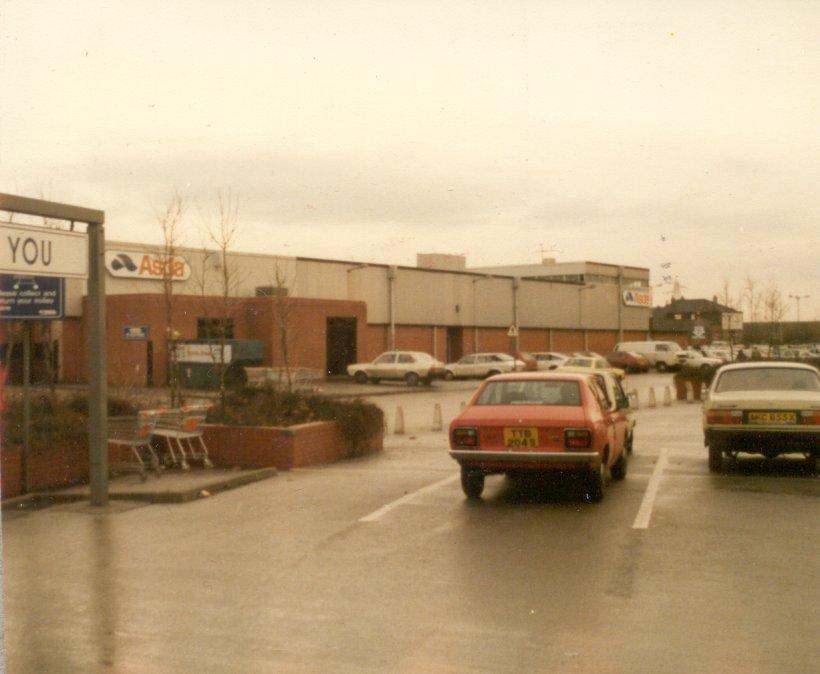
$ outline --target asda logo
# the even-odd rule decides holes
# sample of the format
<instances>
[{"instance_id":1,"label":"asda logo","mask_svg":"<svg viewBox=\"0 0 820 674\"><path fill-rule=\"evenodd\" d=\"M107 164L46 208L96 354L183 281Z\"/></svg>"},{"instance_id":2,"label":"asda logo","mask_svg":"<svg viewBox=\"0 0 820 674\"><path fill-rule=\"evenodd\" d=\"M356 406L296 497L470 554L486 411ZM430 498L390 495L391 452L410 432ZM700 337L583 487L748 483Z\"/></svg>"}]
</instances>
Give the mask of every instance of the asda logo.
<instances>
[{"instance_id":1,"label":"asda logo","mask_svg":"<svg viewBox=\"0 0 820 674\"><path fill-rule=\"evenodd\" d=\"M141 253L118 251L105 251L105 267L113 277L138 279L161 280L168 278L174 281L183 281L188 279L191 274L190 266L185 258L181 256L167 257L151 253Z\"/></svg>"}]
</instances>

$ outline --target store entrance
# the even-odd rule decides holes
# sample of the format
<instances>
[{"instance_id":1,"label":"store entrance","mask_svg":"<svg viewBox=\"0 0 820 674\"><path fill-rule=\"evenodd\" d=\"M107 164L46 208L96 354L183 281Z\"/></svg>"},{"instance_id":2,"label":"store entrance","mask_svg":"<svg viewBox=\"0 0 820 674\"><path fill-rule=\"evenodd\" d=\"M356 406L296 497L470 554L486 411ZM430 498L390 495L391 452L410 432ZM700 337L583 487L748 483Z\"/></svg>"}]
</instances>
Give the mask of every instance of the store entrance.
<instances>
[{"instance_id":1,"label":"store entrance","mask_svg":"<svg viewBox=\"0 0 820 674\"><path fill-rule=\"evenodd\" d=\"M463 355L463 328L459 327L447 327L446 353L446 362L450 363L459 360Z\"/></svg>"},{"instance_id":2,"label":"store entrance","mask_svg":"<svg viewBox=\"0 0 820 674\"><path fill-rule=\"evenodd\" d=\"M330 376L347 374L346 369L348 365L356 362L357 352L356 338L357 328L357 319L344 317L328 317L326 333L327 337L326 373Z\"/></svg>"}]
</instances>

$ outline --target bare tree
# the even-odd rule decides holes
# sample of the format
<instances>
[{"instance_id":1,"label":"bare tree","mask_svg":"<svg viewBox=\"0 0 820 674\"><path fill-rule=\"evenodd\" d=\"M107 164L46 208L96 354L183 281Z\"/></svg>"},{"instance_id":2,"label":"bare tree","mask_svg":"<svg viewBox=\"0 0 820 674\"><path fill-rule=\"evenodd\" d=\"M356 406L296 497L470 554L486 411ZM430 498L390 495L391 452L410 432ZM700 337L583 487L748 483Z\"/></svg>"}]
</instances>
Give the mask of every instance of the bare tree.
<instances>
[{"instance_id":1,"label":"bare tree","mask_svg":"<svg viewBox=\"0 0 820 674\"><path fill-rule=\"evenodd\" d=\"M238 196L229 191L217 193L216 208L212 223L207 227L208 239L215 249L210 257L217 272L218 300L218 315L212 322L210 333L216 339L217 350L220 402L224 409L227 395L226 377L229 369L226 365L227 341L233 325L232 299L236 294L241 278L239 269L229 258L229 253L235 244L239 229L238 224L239 201Z\"/></svg>"},{"instance_id":2,"label":"bare tree","mask_svg":"<svg viewBox=\"0 0 820 674\"><path fill-rule=\"evenodd\" d=\"M285 384L288 392L292 391L293 383L290 366L289 346L291 335L290 315L291 305L288 299L288 288L286 275L277 262L275 271L274 288L274 299L276 311L276 323L279 339L280 349L285 376Z\"/></svg>"},{"instance_id":3,"label":"bare tree","mask_svg":"<svg viewBox=\"0 0 820 674\"><path fill-rule=\"evenodd\" d=\"M743 288L742 296L746 303L748 311L747 315L751 322L756 322L760 314L762 299L761 291L757 289L757 281L747 274Z\"/></svg>"},{"instance_id":4,"label":"bare tree","mask_svg":"<svg viewBox=\"0 0 820 674\"><path fill-rule=\"evenodd\" d=\"M177 356L176 343L178 332L174 327L174 298L173 293L177 253L180 243L180 229L186 205L184 197L176 190L163 211L157 213L156 217L163 237L163 243L161 255L163 296L165 320L165 335L168 357L168 375L170 406L184 405L184 395Z\"/></svg>"},{"instance_id":5,"label":"bare tree","mask_svg":"<svg viewBox=\"0 0 820 674\"><path fill-rule=\"evenodd\" d=\"M780 343L782 335L782 328L781 323L786 313L788 308L776 283L771 283L766 289L762 296L763 311L764 321L769 325L769 343L770 349L776 343Z\"/></svg>"}]
</instances>

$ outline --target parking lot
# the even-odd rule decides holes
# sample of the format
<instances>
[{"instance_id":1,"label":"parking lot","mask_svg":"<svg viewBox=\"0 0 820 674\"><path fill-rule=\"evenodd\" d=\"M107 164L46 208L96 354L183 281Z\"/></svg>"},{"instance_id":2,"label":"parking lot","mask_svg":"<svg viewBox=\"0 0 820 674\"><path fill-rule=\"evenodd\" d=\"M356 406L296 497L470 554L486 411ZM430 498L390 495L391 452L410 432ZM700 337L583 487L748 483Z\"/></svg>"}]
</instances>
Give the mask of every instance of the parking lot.
<instances>
[{"instance_id":1,"label":"parking lot","mask_svg":"<svg viewBox=\"0 0 820 674\"><path fill-rule=\"evenodd\" d=\"M669 374L631 377L625 388L639 391L635 448L625 482L611 483L602 504L587 503L577 479L515 481L499 476L489 477L482 501L468 503L461 492L456 464L447 455L446 426L477 384L459 381L371 398L385 410L390 429L382 455L282 474L272 479L185 505L155 506L115 503L100 513L81 503L4 516L3 528L7 672L75 671L160 672L194 671L601 672L814 672L818 656L818 476L806 473L801 461L745 458L718 476L708 473L698 404L660 404ZM393 434L397 407L403 408L405 434ZM433 431L435 404L441 407L445 431ZM650 386L656 388L658 407L645 406Z\"/></svg>"}]
</instances>

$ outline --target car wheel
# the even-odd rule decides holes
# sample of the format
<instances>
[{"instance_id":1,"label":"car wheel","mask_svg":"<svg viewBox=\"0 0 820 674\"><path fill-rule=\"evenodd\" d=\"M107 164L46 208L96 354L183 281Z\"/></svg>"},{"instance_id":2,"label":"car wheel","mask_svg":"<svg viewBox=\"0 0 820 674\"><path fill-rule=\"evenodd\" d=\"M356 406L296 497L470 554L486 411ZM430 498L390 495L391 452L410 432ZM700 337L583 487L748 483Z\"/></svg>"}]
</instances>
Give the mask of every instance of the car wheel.
<instances>
[{"instance_id":1,"label":"car wheel","mask_svg":"<svg viewBox=\"0 0 820 674\"><path fill-rule=\"evenodd\" d=\"M485 480L485 475L481 472L465 468L461 468L461 482L463 491L467 498L472 499L476 499L480 498L484 488Z\"/></svg>"},{"instance_id":2,"label":"car wheel","mask_svg":"<svg viewBox=\"0 0 820 674\"><path fill-rule=\"evenodd\" d=\"M628 460L626 451L624 450L619 458L616 462L610 469L610 474L614 480L622 480L626 477Z\"/></svg>"},{"instance_id":3,"label":"car wheel","mask_svg":"<svg viewBox=\"0 0 820 674\"><path fill-rule=\"evenodd\" d=\"M368 382L368 378L367 374L363 371L357 371L354 376L356 383L361 384L365 384Z\"/></svg>"},{"instance_id":4,"label":"car wheel","mask_svg":"<svg viewBox=\"0 0 820 674\"><path fill-rule=\"evenodd\" d=\"M708 463L709 471L715 473L721 472L723 468L723 453L722 449L718 444L713 442L709 446L708 450L709 454Z\"/></svg>"},{"instance_id":5,"label":"car wheel","mask_svg":"<svg viewBox=\"0 0 820 674\"><path fill-rule=\"evenodd\" d=\"M588 495L591 502L600 502L604 496L606 484L606 463L602 460L598 468L591 471L588 480Z\"/></svg>"},{"instance_id":6,"label":"car wheel","mask_svg":"<svg viewBox=\"0 0 820 674\"><path fill-rule=\"evenodd\" d=\"M625 444L625 449L626 453L631 455L633 451L633 445L634 439L633 434L630 433L627 438Z\"/></svg>"},{"instance_id":7,"label":"car wheel","mask_svg":"<svg viewBox=\"0 0 820 674\"><path fill-rule=\"evenodd\" d=\"M656 368L658 372L666 372L667 368L667 364L662 361L660 361L656 364Z\"/></svg>"},{"instance_id":8,"label":"car wheel","mask_svg":"<svg viewBox=\"0 0 820 674\"><path fill-rule=\"evenodd\" d=\"M404 377L405 381L408 386L417 386L420 379L418 375L414 372L409 372Z\"/></svg>"},{"instance_id":9,"label":"car wheel","mask_svg":"<svg viewBox=\"0 0 820 674\"><path fill-rule=\"evenodd\" d=\"M446 381L450 381L454 379L454 375L452 371L448 370L446 372L445 370L444 378Z\"/></svg>"}]
</instances>

